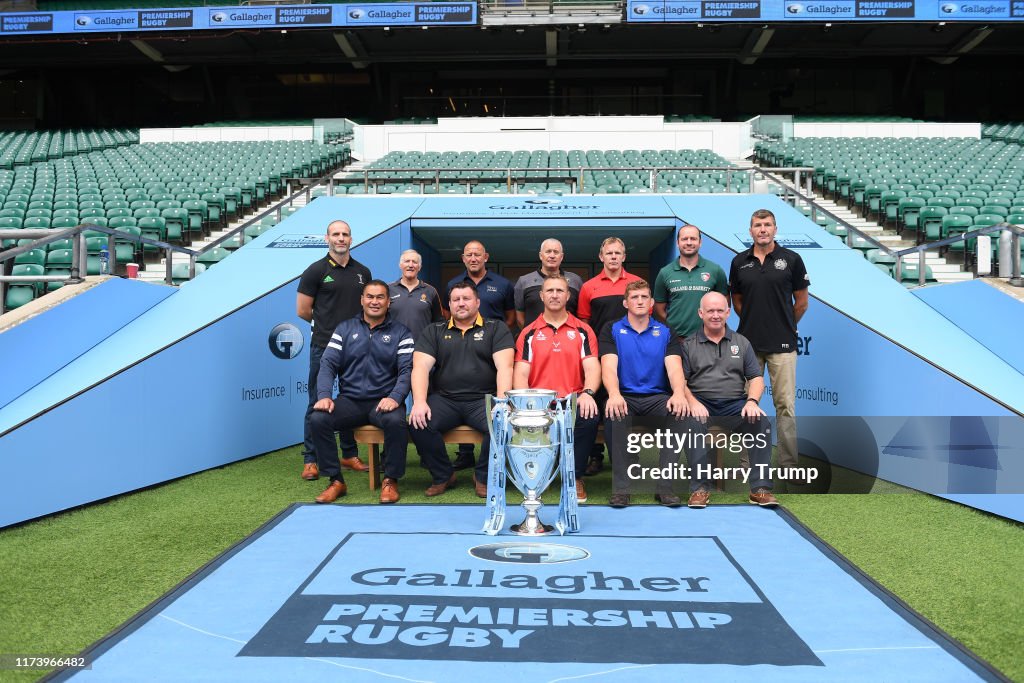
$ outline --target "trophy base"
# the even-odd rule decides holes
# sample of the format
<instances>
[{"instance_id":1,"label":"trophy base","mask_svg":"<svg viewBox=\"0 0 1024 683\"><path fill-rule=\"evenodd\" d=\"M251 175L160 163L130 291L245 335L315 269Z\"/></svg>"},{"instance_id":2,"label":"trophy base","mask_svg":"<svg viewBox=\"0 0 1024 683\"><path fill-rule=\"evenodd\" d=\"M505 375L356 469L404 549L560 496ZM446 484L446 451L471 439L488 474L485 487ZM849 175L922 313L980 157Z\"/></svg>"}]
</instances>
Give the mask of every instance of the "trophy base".
<instances>
[{"instance_id":1,"label":"trophy base","mask_svg":"<svg viewBox=\"0 0 1024 683\"><path fill-rule=\"evenodd\" d=\"M515 524L510 527L510 531L515 534L525 536L541 536L554 532L554 526L541 523L538 523L534 528L529 528L525 520L523 523Z\"/></svg>"}]
</instances>

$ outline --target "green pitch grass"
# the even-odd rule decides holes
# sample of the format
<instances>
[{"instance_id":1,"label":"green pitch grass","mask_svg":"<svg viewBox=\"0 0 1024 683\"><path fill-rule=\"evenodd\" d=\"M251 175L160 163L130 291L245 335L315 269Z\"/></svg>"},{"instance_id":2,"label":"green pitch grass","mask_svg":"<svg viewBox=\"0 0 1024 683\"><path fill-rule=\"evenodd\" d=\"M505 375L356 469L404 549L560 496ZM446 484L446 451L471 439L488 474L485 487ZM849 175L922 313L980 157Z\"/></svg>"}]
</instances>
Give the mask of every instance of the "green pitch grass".
<instances>
[{"instance_id":1,"label":"green pitch grass","mask_svg":"<svg viewBox=\"0 0 1024 683\"><path fill-rule=\"evenodd\" d=\"M0 532L0 654L67 655L79 653L294 502L311 502L327 482L302 482L300 448L283 450ZM900 598L1011 678L1024 681L1024 594L1020 576L1024 561L1024 532L1021 525L923 494L896 492L865 495L780 495L781 502L818 535ZM459 487L437 498L427 499L422 492L431 482L413 454L401 485L401 503L482 503L474 496L470 472L461 472ZM350 492L338 504L376 503L376 495L368 490L366 474L346 474ZM586 479L590 504L605 504L611 489L610 471ZM37 680L44 672L0 671L0 682ZM712 503L744 503L744 493L716 493ZM636 496L636 501L653 503L652 496ZM874 490L901 491L896 486Z\"/></svg>"}]
</instances>

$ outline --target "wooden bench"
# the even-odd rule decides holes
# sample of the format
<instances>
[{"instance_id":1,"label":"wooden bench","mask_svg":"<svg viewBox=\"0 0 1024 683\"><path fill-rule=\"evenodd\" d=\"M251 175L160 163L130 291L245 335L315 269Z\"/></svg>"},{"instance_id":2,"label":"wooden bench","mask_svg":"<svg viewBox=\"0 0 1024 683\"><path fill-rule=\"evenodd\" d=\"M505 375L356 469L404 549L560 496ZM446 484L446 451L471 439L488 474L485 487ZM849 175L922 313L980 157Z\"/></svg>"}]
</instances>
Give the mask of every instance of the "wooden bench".
<instances>
[{"instance_id":1,"label":"wooden bench","mask_svg":"<svg viewBox=\"0 0 1024 683\"><path fill-rule=\"evenodd\" d=\"M384 434L381 429L371 425L367 425L356 429L353 431L355 442L368 445L369 486L371 490L375 490L379 487L381 467L380 458L380 449L384 441ZM462 425L446 432L443 436L445 444L460 444L464 443L479 444L483 442L483 434L466 425Z\"/></svg>"}]
</instances>

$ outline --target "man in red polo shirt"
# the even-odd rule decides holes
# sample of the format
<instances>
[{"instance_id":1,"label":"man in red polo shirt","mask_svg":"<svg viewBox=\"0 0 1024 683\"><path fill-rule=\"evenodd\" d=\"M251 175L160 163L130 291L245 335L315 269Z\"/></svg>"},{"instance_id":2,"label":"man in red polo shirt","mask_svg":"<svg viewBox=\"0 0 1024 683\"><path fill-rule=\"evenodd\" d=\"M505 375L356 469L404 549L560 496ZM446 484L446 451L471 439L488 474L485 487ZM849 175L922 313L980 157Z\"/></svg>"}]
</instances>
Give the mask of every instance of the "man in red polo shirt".
<instances>
[{"instance_id":1,"label":"man in red polo shirt","mask_svg":"<svg viewBox=\"0 0 1024 683\"><path fill-rule=\"evenodd\" d=\"M626 286L631 282L641 280L641 278L625 270L623 264L626 259L626 248L624 243L619 237L609 237L603 241L599 250L599 259L603 265L602 272L584 283L580 291L577 314L580 319L588 323L599 336L605 325L618 321L623 315L622 303L625 296ZM600 444L594 444L585 473L589 476L598 474L603 468L604 447ZM604 413L604 404L607 399L607 393L602 388L597 395L600 416Z\"/></svg>"},{"instance_id":2,"label":"man in red polo shirt","mask_svg":"<svg viewBox=\"0 0 1024 683\"><path fill-rule=\"evenodd\" d=\"M545 311L522 331L518 339L513 374L513 389L542 388L556 391L559 399L575 392L578 396L574 435L576 472L581 474L594 443L598 426L598 407L594 397L600 386L600 362L597 356L597 339L591 327L568 312L569 284L563 275L551 275L544 280L540 294ZM587 494L581 478L578 475L575 483L578 502L586 502Z\"/></svg>"}]
</instances>

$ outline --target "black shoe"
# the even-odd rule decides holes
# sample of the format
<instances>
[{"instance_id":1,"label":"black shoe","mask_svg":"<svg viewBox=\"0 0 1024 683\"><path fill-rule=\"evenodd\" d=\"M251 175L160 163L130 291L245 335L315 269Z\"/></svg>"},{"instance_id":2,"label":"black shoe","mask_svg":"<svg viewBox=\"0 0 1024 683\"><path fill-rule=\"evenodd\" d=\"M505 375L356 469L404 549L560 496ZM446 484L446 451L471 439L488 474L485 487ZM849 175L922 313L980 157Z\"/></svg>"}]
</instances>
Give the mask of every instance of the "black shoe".
<instances>
[{"instance_id":1,"label":"black shoe","mask_svg":"<svg viewBox=\"0 0 1024 683\"><path fill-rule=\"evenodd\" d=\"M595 458L591 457L589 460L585 470L585 476L593 476L599 473L603 470L603 458Z\"/></svg>"},{"instance_id":2,"label":"black shoe","mask_svg":"<svg viewBox=\"0 0 1024 683\"><path fill-rule=\"evenodd\" d=\"M610 496L609 505L614 508L623 508L628 507L631 503L630 498L630 494L624 493L615 493Z\"/></svg>"},{"instance_id":3,"label":"black shoe","mask_svg":"<svg viewBox=\"0 0 1024 683\"><path fill-rule=\"evenodd\" d=\"M456 471L475 468L476 463L473 455L459 453L458 454L452 468Z\"/></svg>"},{"instance_id":4,"label":"black shoe","mask_svg":"<svg viewBox=\"0 0 1024 683\"><path fill-rule=\"evenodd\" d=\"M680 497L671 493L659 493L655 495L655 500L662 505L668 507L680 507L682 504Z\"/></svg>"}]
</instances>

